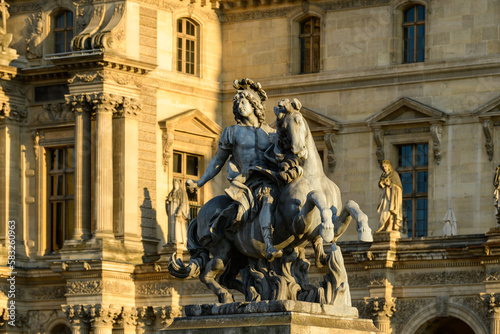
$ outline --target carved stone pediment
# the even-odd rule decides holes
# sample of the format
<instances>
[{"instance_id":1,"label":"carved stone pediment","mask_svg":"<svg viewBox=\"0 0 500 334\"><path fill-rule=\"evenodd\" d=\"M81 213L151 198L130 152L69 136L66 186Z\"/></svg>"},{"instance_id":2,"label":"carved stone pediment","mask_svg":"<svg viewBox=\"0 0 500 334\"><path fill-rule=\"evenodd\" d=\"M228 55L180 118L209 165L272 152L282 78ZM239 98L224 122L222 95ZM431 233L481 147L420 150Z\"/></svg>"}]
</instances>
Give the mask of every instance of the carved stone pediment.
<instances>
[{"instance_id":1,"label":"carved stone pediment","mask_svg":"<svg viewBox=\"0 0 500 334\"><path fill-rule=\"evenodd\" d=\"M163 162L164 170L166 171L168 167L168 162L172 154L172 146L175 138L177 140L187 141L195 145L214 145L222 132L222 128L216 123L210 119L197 109L193 109L184 112L158 122L162 132L162 140Z\"/></svg>"},{"instance_id":2,"label":"carved stone pediment","mask_svg":"<svg viewBox=\"0 0 500 334\"><path fill-rule=\"evenodd\" d=\"M392 135L405 135L421 133L429 133L432 139L435 162L439 164L442 157L442 150L441 146L443 129L441 124L445 122L447 116L446 113L411 99L407 98L402 98L391 104L366 120L367 125L373 129L374 142L378 146L376 151L377 159L380 165L385 158L384 145L384 137Z\"/></svg>"},{"instance_id":3,"label":"carved stone pediment","mask_svg":"<svg viewBox=\"0 0 500 334\"><path fill-rule=\"evenodd\" d=\"M422 123L433 124L445 121L446 115L445 113L434 108L408 98L401 98L400 100L386 107L376 114L368 119L366 121L370 127L382 127L386 126L409 125L407 124L415 125Z\"/></svg>"},{"instance_id":4,"label":"carved stone pediment","mask_svg":"<svg viewBox=\"0 0 500 334\"><path fill-rule=\"evenodd\" d=\"M194 134L198 136L202 136L216 138L222 133L222 128L218 124L211 120L200 111L196 109L192 109L163 120L159 122L160 128L165 129L171 129L176 131Z\"/></svg>"},{"instance_id":5,"label":"carved stone pediment","mask_svg":"<svg viewBox=\"0 0 500 334\"><path fill-rule=\"evenodd\" d=\"M339 130L339 123L334 120L311 110L303 107L301 110L302 115L306 119L310 129L313 135L317 132L323 131L324 132L330 132L334 131Z\"/></svg>"}]
</instances>

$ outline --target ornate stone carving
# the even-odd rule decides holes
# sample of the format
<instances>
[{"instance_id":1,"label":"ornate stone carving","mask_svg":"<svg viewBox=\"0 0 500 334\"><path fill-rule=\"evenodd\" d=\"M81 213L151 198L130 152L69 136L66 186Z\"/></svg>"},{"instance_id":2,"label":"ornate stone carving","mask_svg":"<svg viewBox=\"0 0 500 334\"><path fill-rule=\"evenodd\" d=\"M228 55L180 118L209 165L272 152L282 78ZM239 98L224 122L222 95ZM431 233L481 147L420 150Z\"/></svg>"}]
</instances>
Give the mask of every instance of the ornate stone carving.
<instances>
[{"instance_id":1,"label":"ornate stone carving","mask_svg":"<svg viewBox=\"0 0 500 334\"><path fill-rule=\"evenodd\" d=\"M174 141L174 135L173 131L165 128L166 129L162 129L162 163L164 167L164 169L165 173L168 169L168 166L170 158L171 158L172 154L171 148Z\"/></svg>"},{"instance_id":2,"label":"ornate stone carving","mask_svg":"<svg viewBox=\"0 0 500 334\"><path fill-rule=\"evenodd\" d=\"M485 138L485 146L489 161L493 161L494 150L494 146L493 139L494 129L493 124L490 119L483 121L482 125Z\"/></svg>"},{"instance_id":3,"label":"ornate stone carving","mask_svg":"<svg viewBox=\"0 0 500 334\"><path fill-rule=\"evenodd\" d=\"M333 174L336 166L335 148L336 136L334 133L327 133L329 134L325 134L324 139L328 152L327 156L329 172L331 174Z\"/></svg>"},{"instance_id":4,"label":"ornate stone carving","mask_svg":"<svg viewBox=\"0 0 500 334\"><path fill-rule=\"evenodd\" d=\"M382 162L385 158L385 156L383 148L383 141L384 131L381 129L375 129L373 133L373 137L377 148L376 154L379 165L382 166Z\"/></svg>"},{"instance_id":5,"label":"ornate stone carving","mask_svg":"<svg viewBox=\"0 0 500 334\"><path fill-rule=\"evenodd\" d=\"M138 283L136 286L136 294L141 295L155 295L170 296L172 295L173 287L171 284L167 283Z\"/></svg>"},{"instance_id":6,"label":"ornate stone carving","mask_svg":"<svg viewBox=\"0 0 500 334\"><path fill-rule=\"evenodd\" d=\"M143 105L139 103L137 99L133 98L124 97L122 101L122 103L118 104L118 105L113 114L114 117L136 117L141 110Z\"/></svg>"},{"instance_id":7,"label":"ornate stone carving","mask_svg":"<svg viewBox=\"0 0 500 334\"><path fill-rule=\"evenodd\" d=\"M121 312L120 310L119 314L116 319L116 323L118 327L131 329L130 328L136 329L135 328L135 326L139 323L137 322L138 318L138 310L135 308L128 308L122 307Z\"/></svg>"},{"instance_id":8,"label":"ornate stone carving","mask_svg":"<svg viewBox=\"0 0 500 334\"><path fill-rule=\"evenodd\" d=\"M93 109L97 112L105 112L114 113L119 104L123 103L123 97L113 94L100 92L98 93L94 93L86 94L87 101L92 105Z\"/></svg>"},{"instance_id":9,"label":"ornate stone carving","mask_svg":"<svg viewBox=\"0 0 500 334\"><path fill-rule=\"evenodd\" d=\"M36 130L33 130L32 133L32 137L34 145L33 146L35 161L38 161L39 157L39 152L40 144L39 146L40 139L43 139L44 133L40 131Z\"/></svg>"},{"instance_id":10,"label":"ornate stone carving","mask_svg":"<svg viewBox=\"0 0 500 334\"><path fill-rule=\"evenodd\" d=\"M498 271L494 271L496 272L493 272L487 275L486 279L484 280L489 281L500 281L500 273Z\"/></svg>"},{"instance_id":11,"label":"ornate stone carving","mask_svg":"<svg viewBox=\"0 0 500 334\"><path fill-rule=\"evenodd\" d=\"M403 274L398 276L398 280L405 286L432 285L448 285L470 283L475 283L482 282L485 276L484 271L478 270L470 271L450 271L442 272L420 273Z\"/></svg>"},{"instance_id":12,"label":"ornate stone carving","mask_svg":"<svg viewBox=\"0 0 500 334\"><path fill-rule=\"evenodd\" d=\"M441 143L442 141L442 134L443 130L441 125L439 124L432 124L430 128L430 130L433 140L433 147L435 163L439 165L442 157Z\"/></svg>"},{"instance_id":13,"label":"ornate stone carving","mask_svg":"<svg viewBox=\"0 0 500 334\"><path fill-rule=\"evenodd\" d=\"M68 295L81 294L97 294L102 292L102 281L100 280L91 280L87 281L77 281L67 282L67 291Z\"/></svg>"},{"instance_id":14,"label":"ornate stone carving","mask_svg":"<svg viewBox=\"0 0 500 334\"><path fill-rule=\"evenodd\" d=\"M2 25L0 29L0 48L1 52L6 53L11 42L13 37L12 33L8 33L7 30L7 20L10 16L8 10L9 5L5 2L2 0L0 4L0 11L2 18Z\"/></svg>"},{"instance_id":15,"label":"ornate stone carving","mask_svg":"<svg viewBox=\"0 0 500 334\"><path fill-rule=\"evenodd\" d=\"M355 274L351 275L349 275L349 283L352 288L365 288L371 284L369 275Z\"/></svg>"},{"instance_id":16,"label":"ornate stone carving","mask_svg":"<svg viewBox=\"0 0 500 334\"><path fill-rule=\"evenodd\" d=\"M74 121L74 115L67 107L67 103L51 103L43 105L43 112L37 116L37 122L55 122Z\"/></svg>"},{"instance_id":17,"label":"ornate stone carving","mask_svg":"<svg viewBox=\"0 0 500 334\"><path fill-rule=\"evenodd\" d=\"M407 135L419 133L426 133L430 132L430 127L417 127L413 128L393 129L388 129L384 130L384 135L388 136L391 135L398 135L405 134Z\"/></svg>"},{"instance_id":18,"label":"ornate stone carving","mask_svg":"<svg viewBox=\"0 0 500 334\"><path fill-rule=\"evenodd\" d=\"M46 287L30 288L29 293L33 299L42 300L59 299L63 299L65 296L67 290L67 286L55 286L51 287Z\"/></svg>"},{"instance_id":19,"label":"ornate stone carving","mask_svg":"<svg viewBox=\"0 0 500 334\"><path fill-rule=\"evenodd\" d=\"M12 107L9 103L8 103L4 102L1 104L0 115L0 121L6 119L17 122L25 122L27 118L27 111L25 107L13 105Z\"/></svg>"},{"instance_id":20,"label":"ornate stone carving","mask_svg":"<svg viewBox=\"0 0 500 334\"><path fill-rule=\"evenodd\" d=\"M480 293L480 297L481 299L488 308L488 313L500 313L500 294L490 293Z\"/></svg>"},{"instance_id":21,"label":"ornate stone carving","mask_svg":"<svg viewBox=\"0 0 500 334\"><path fill-rule=\"evenodd\" d=\"M87 324L90 322L90 318L89 314L88 309L86 309L84 305L62 305L62 309L71 324Z\"/></svg>"},{"instance_id":22,"label":"ornate stone carving","mask_svg":"<svg viewBox=\"0 0 500 334\"><path fill-rule=\"evenodd\" d=\"M366 303L371 311L373 317L384 317L391 318L396 311L396 298L382 298L376 297L372 298L366 297L364 299Z\"/></svg>"},{"instance_id":23,"label":"ornate stone carving","mask_svg":"<svg viewBox=\"0 0 500 334\"><path fill-rule=\"evenodd\" d=\"M102 71L97 71L99 72L86 73L80 74L82 73L78 73L74 75L69 80L68 78L68 82L69 84L80 83L89 83L95 81L99 78L102 79L103 75L102 76Z\"/></svg>"},{"instance_id":24,"label":"ornate stone carving","mask_svg":"<svg viewBox=\"0 0 500 334\"><path fill-rule=\"evenodd\" d=\"M28 21L27 29L26 46L26 59L34 59L42 57L42 42L44 38L43 25L43 16L42 12L38 12L30 15L27 19Z\"/></svg>"},{"instance_id":25,"label":"ornate stone carving","mask_svg":"<svg viewBox=\"0 0 500 334\"><path fill-rule=\"evenodd\" d=\"M166 306L160 307L155 309L156 316L159 320L163 328L167 327L171 325L175 317L179 317L182 316L182 308L179 306L172 305L174 306Z\"/></svg>"},{"instance_id":26,"label":"ornate stone carving","mask_svg":"<svg viewBox=\"0 0 500 334\"><path fill-rule=\"evenodd\" d=\"M450 297L450 303L458 304L467 309L478 318L482 320L480 321L488 328L488 316L492 314L488 312L488 306L482 299L480 295L477 295L472 297Z\"/></svg>"},{"instance_id":27,"label":"ornate stone carving","mask_svg":"<svg viewBox=\"0 0 500 334\"><path fill-rule=\"evenodd\" d=\"M125 15L126 6L122 3L115 3L112 16L105 27L101 27L99 31L93 35L91 41L93 49L114 49L121 48L124 38L123 33L124 35L122 19Z\"/></svg>"},{"instance_id":28,"label":"ornate stone carving","mask_svg":"<svg viewBox=\"0 0 500 334\"><path fill-rule=\"evenodd\" d=\"M105 327L111 327L115 323L117 318L120 313L119 309L115 308L111 305L109 306L105 306L101 304L93 304L88 308L88 312L90 319L91 324L94 328Z\"/></svg>"}]
</instances>

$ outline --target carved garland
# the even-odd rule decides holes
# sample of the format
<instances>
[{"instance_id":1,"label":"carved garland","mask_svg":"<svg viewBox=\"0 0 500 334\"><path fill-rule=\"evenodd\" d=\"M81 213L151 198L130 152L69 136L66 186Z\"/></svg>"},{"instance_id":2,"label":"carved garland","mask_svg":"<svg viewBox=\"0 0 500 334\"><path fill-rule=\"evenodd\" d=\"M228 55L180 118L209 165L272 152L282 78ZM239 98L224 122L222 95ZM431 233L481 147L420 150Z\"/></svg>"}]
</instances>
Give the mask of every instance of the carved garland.
<instances>
[{"instance_id":1,"label":"carved garland","mask_svg":"<svg viewBox=\"0 0 500 334\"><path fill-rule=\"evenodd\" d=\"M490 119L483 121L482 125L483 129L483 132L485 136L486 141L485 144L486 151L488 155L489 161L493 161L494 150L494 146L493 139L494 131L493 124Z\"/></svg>"},{"instance_id":2,"label":"carved garland","mask_svg":"<svg viewBox=\"0 0 500 334\"><path fill-rule=\"evenodd\" d=\"M382 166L382 162L385 158L385 156L383 148L383 143L384 131L381 129L375 129L373 133L374 140L377 147L376 156L377 156L377 160L380 166Z\"/></svg>"},{"instance_id":3,"label":"carved garland","mask_svg":"<svg viewBox=\"0 0 500 334\"><path fill-rule=\"evenodd\" d=\"M335 170L336 164L335 153L335 149L336 135L333 133L329 133L325 134L324 139L326 146L328 150L328 156L327 154L329 173L333 174Z\"/></svg>"},{"instance_id":4,"label":"carved garland","mask_svg":"<svg viewBox=\"0 0 500 334\"><path fill-rule=\"evenodd\" d=\"M432 124L430 128L430 130L433 140L433 144L434 158L437 165L439 165L442 157L441 143L442 141L442 134L443 130L441 125L439 124Z\"/></svg>"}]
</instances>

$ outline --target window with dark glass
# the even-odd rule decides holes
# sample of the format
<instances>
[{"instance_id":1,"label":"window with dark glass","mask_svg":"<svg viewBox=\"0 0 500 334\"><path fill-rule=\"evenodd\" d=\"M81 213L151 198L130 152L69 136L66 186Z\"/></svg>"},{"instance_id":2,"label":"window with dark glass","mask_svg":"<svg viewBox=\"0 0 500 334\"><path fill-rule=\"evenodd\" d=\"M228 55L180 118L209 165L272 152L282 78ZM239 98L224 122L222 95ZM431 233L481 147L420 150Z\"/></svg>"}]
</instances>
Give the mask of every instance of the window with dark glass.
<instances>
[{"instance_id":1,"label":"window with dark glass","mask_svg":"<svg viewBox=\"0 0 500 334\"><path fill-rule=\"evenodd\" d=\"M428 231L427 227L428 207L428 144L414 144L410 145L404 145L398 146L398 153L399 157L397 170L400 175L403 188L403 217L407 219L408 229L408 237L418 237L427 236Z\"/></svg>"},{"instance_id":2,"label":"window with dark glass","mask_svg":"<svg viewBox=\"0 0 500 334\"><path fill-rule=\"evenodd\" d=\"M185 18L177 19L177 71L184 73L195 75L197 74L197 59L198 27L192 20Z\"/></svg>"},{"instance_id":3,"label":"window with dark glass","mask_svg":"<svg viewBox=\"0 0 500 334\"><path fill-rule=\"evenodd\" d=\"M202 157L200 156L183 152L173 152L173 178L181 180L181 186L185 189L185 182L190 179L193 180L198 181L201 175L202 171ZM190 211L191 219L196 217L199 209L202 204L202 199L199 192L195 192L193 193L187 192L188 197L190 206Z\"/></svg>"},{"instance_id":4,"label":"window with dark glass","mask_svg":"<svg viewBox=\"0 0 500 334\"><path fill-rule=\"evenodd\" d=\"M60 13L54 17L54 33L55 53L62 53L71 51L71 41L73 37L73 13L69 11L65 11Z\"/></svg>"},{"instance_id":5,"label":"window with dark glass","mask_svg":"<svg viewBox=\"0 0 500 334\"><path fill-rule=\"evenodd\" d=\"M74 152L73 147L62 147L58 148L48 149L48 204L49 226L48 230L50 243L49 247L52 252L57 252L62 248L64 241L70 239L72 236L74 225Z\"/></svg>"},{"instance_id":6,"label":"window with dark glass","mask_svg":"<svg viewBox=\"0 0 500 334\"><path fill-rule=\"evenodd\" d=\"M421 5L414 5L404 10L403 29L404 42L403 59L403 63L423 62L425 58L425 7Z\"/></svg>"},{"instance_id":7,"label":"window with dark glass","mask_svg":"<svg viewBox=\"0 0 500 334\"><path fill-rule=\"evenodd\" d=\"M300 73L312 73L319 72L320 56L320 19L316 17L310 17L300 22L300 33L299 37L300 43Z\"/></svg>"}]
</instances>

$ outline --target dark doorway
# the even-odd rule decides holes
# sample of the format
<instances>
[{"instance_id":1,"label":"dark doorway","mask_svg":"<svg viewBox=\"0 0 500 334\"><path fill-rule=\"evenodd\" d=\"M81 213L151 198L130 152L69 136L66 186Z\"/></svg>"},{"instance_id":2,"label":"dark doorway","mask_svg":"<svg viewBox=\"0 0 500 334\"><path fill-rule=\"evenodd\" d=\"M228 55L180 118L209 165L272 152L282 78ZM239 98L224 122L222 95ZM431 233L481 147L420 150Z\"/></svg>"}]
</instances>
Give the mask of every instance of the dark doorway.
<instances>
[{"instance_id":1,"label":"dark doorway","mask_svg":"<svg viewBox=\"0 0 500 334\"><path fill-rule=\"evenodd\" d=\"M463 321L457 318L453 317L439 317L428 321L421 326L414 334L475 334L471 327Z\"/></svg>"}]
</instances>

